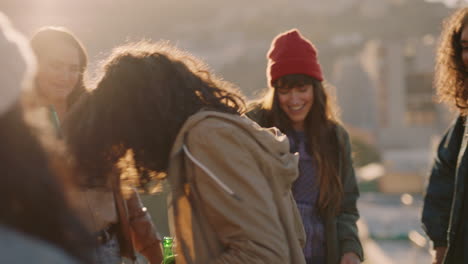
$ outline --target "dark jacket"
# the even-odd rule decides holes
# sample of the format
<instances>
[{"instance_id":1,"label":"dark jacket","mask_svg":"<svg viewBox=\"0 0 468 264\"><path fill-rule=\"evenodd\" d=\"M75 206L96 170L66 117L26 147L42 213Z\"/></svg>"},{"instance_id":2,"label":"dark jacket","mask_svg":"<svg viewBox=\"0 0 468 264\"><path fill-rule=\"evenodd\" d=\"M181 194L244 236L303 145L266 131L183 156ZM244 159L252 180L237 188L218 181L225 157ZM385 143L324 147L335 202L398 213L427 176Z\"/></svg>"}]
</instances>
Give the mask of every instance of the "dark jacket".
<instances>
[{"instance_id":1,"label":"dark jacket","mask_svg":"<svg viewBox=\"0 0 468 264\"><path fill-rule=\"evenodd\" d=\"M342 146L337 152L339 159L339 173L343 185L344 195L340 214L336 216L331 212L327 213L324 219L327 249L327 264L338 264L343 254L349 252L354 252L363 260L364 256L362 246L358 235L358 231L356 223L359 218L356 202L359 196L359 192L356 180L354 168L352 163L350 141L349 136L345 129L341 126L337 125L335 130L339 145ZM255 108L247 113L248 116L262 126L267 128L266 121L265 112L259 108Z\"/></svg>"},{"instance_id":2,"label":"dark jacket","mask_svg":"<svg viewBox=\"0 0 468 264\"><path fill-rule=\"evenodd\" d=\"M463 206L463 202L466 178L468 174L468 155L466 155L466 149L468 141L467 132L465 126L465 118L460 116L456 120L445 134L440 143L438 149L432 169L424 201L422 216L423 227L430 238L433 242L435 247L440 247L447 246L446 256L443 263L455 263L454 256L454 242L458 228L464 223L466 224L467 219L462 219L461 213Z\"/></svg>"}]
</instances>

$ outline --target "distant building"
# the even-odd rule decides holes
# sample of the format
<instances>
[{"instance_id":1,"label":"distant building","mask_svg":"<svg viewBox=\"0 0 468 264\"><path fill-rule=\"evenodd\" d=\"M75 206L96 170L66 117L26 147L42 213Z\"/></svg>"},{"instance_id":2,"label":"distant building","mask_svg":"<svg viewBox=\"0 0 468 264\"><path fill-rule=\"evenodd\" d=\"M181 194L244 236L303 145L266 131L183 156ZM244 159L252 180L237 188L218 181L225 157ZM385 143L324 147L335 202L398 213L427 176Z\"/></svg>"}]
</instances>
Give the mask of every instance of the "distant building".
<instances>
[{"instance_id":1,"label":"distant building","mask_svg":"<svg viewBox=\"0 0 468 264\"><path fill-rule=\"evenodd\" d=\"M333 76L333 81L337 88L337 98L342 111L342 118L345 123L360 130L366 131L381 152L386 172L381 184L383 191L395 192L404 191L422 191L427 173L430 165L434 142L447 126L452 116L444 107L434 102L433 76L435 49L435 39L433 35L426 35L420 38L412 38L392 40L370 40L366 42L361 52L354 56L345 57L337 60Z\"/></svg>"}]
</instances>

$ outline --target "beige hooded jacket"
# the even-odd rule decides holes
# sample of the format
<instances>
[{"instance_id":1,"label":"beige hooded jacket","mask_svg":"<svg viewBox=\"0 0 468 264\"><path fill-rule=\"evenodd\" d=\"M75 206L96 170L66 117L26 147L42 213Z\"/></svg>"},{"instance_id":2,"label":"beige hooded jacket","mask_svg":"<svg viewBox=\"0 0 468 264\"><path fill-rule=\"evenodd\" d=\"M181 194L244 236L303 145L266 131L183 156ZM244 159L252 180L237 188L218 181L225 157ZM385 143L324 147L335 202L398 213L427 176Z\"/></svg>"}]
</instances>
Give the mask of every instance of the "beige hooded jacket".
<instances>
[{"instance_id":1,"label":"beige hooded jacket","mask_svg":"<svg viewBox=\"0 0 468 264\"><path fill-rule=\"evenodd\" d=\"M306 263L302 252L305 236L300 216L290 190L292 184L298 174L298 156L290 153L287 137L277 130L260 128L256 123L246 117L210 111L201 111L188 119L180 131L171 152L168 177L171 184L172 198L170 202L171 228L176 237L177 264L213 264L218 263L243 264L248 263L289 264L301 264Z\"/></svg>"}]
</instances>

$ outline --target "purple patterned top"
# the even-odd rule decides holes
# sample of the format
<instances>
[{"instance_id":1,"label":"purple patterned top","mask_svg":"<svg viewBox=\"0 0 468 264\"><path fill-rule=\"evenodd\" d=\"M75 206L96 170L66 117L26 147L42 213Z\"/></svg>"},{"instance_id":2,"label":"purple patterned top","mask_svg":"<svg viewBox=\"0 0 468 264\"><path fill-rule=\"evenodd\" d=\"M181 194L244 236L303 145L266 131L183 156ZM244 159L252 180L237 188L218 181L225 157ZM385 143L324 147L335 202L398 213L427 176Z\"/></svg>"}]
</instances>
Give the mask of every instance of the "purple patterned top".
<instances>
[{"instance_id":1,"label":"purple patterned top","mask_svg":"<svg viewBox=\"0 0 468 264\"><path fill-rule=\"evenodd\" d=\"M290 142L291 152L299 152L299 176L293 185L292 189L293 195L297 204L303 222L306 235L306 242L304 250L304 254L306 258L307 263L321 264L325 264L326 257L325 231L324 224L317 211L316 206L319 193L317 185L317 180L315 166L312 156L308 153L306 140L304 132L299 132L288 133L287 135Z\"/></svg>"}]
</instances>

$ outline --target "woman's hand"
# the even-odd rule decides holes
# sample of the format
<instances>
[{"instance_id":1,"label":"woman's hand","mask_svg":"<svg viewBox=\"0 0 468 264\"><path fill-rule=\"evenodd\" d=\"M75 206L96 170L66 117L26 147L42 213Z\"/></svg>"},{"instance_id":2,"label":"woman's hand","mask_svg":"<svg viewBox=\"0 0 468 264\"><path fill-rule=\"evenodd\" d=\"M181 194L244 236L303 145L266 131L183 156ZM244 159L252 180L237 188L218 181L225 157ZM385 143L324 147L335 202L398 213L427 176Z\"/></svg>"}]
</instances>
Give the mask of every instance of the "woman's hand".
<instances>
[{"instance_id":1,"label":"woman's hand","mask_svg":"<svg viewBox=\"0 0 468 264\"><path fill-rule=\"evenodd\" d=\"M359 257L355 253L351 252L347 252L342 256L340 264L360 264L361 262Z\"/></svg>"}]
</instances>

